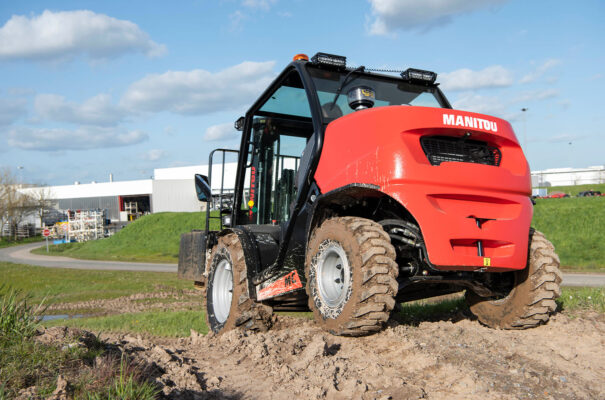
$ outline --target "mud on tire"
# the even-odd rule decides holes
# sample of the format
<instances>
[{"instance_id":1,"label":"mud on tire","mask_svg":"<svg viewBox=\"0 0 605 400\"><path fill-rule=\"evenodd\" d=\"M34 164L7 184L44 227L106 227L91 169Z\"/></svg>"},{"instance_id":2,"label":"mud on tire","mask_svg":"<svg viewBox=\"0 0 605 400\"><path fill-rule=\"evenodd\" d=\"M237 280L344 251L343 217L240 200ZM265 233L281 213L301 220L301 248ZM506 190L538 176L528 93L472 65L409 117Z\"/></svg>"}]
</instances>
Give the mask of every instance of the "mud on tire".
<instances>
[{"instance_id":1,"label":"mud on tire","mask_svg":"<svg viewBox=\"0 0 605 400\"><path fill-rule=\"evenodd\" d=\"M514 284L509 294L501 299L495 299L483 298L470 291L466 291L466 299L472 313L484 324L492 328L511 329L525 329L534 327L547 322L557 306L555 300L561 294L560 285L562 277L559 267L560 262L552 244L544 236L541 232L530 229L530 242L527 268L514 272Z\"/></svg>"},{"instance_id":2,"label":"mud on tire","mask_svg":"<svg viewBox=\"0 0 605 400\"><path fill-rule=\"evenodd\" d=\"M336 335L360 336L381 330L395 304L395 299L398 289L396 278L398 274L398 267L395 261L395 250L390 242L390 238L380 225L368 219L353 217L336 217L324 221L313 233L309 243L305 268L307 283L306 289L309 299L309 307L313 311L315 321L323 328Z\"/></svg>"},{"instance_id":3,"label":"mud on tire","mask_svg":"<svg viewBox=\"0 0 605 400\"><path fill-rule=\"evenodd\" d=\"M215 333L221 333L238 327L253 331L267 331L272 325L272 311L271 307L253 301L249 296L246 266L242 246L236 234L232 233L219 238L218 243L213 249L211 257L211 263L204 295L206 306L206 317L209 328Z\"/></svg>"}]
</instances>

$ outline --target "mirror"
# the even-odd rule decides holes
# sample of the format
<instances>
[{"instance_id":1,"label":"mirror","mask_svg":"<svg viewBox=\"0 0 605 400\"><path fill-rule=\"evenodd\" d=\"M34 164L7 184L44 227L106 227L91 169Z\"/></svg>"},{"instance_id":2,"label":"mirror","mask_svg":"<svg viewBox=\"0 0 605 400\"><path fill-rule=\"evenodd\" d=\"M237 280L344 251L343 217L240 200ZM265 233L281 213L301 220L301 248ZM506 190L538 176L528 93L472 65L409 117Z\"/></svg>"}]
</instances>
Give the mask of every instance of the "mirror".
<instances>
[{"instance_id":1,"label":"mirror","mask_svg":"<svg viewBox=\"0 0 605 400\"><path fill-rule=\"evenodd\" d=\"M244 127L245 119L243 116L237 119L234 124L234 128L238 131L243 131Z\"/></svg>"},{"instance_id":2,"label":"mirror","mask_svg":"<svg viewBox=\"0 0 605 400\"><path fill-rule=\"evenodd\" d=\"M203 201L208 201L211 197L211 188L207 176L202 175L198 174L195 174L195 187L198 200Z\"/></svg>"}]
</instances>

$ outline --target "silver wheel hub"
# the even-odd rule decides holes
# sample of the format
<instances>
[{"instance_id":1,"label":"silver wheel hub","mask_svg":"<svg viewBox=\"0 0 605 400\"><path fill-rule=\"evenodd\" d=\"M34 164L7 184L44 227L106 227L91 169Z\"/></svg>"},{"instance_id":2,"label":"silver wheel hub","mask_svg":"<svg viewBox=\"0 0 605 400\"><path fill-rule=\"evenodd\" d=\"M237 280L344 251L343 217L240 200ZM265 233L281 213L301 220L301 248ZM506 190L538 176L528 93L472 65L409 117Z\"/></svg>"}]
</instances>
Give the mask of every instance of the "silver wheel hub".
<instances>
[{"instance_id":1,"label":"silver wheel hub","mask_svg":"<svg viewBox=\"0 0 605 400\"><path fill-rule=\"evenodd\" d=\"M351 285L351 281L350 266L345 251L339 243L331 241L323 251L317 265L317 273L316 277L319 294L322 301L325 305L331 308L340 308L347 300L347 294Z\"/></svg>"},{"instance_id":2,"label":"silver wheel hub","mask_svg":"<svg viewBox=\"0 0 605 400\"><path fill-rule=\"evenodd\" d=\"M232 266L228 259L221 260L216 268L213 279L212 294L213 309L216 320L221 324L225 322L228 318L231 306L233 287L233 281Z\"/></svg>"}]
</instances>

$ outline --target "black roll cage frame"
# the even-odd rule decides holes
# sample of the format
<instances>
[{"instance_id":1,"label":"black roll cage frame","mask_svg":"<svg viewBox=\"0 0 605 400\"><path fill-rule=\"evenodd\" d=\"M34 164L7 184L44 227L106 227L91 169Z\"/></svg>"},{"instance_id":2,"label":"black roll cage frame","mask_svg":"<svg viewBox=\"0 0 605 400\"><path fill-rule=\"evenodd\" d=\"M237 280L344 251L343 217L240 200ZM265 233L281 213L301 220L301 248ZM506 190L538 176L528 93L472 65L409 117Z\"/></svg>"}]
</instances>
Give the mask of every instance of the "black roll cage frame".
<instances>
[{"instance_id":1,"label":"black roll cage frame","mask_svg":"<svg viewBox=\"0 0 605 400\"><path fill-rule=\"evenodd\" d=\"M309 102L313 132L310 139L315 141L314 147L315 151L310 161L304 180L304 184L298 188L295 204L288 221L286 229L281 241L279 251L274 264L251 279L257 285L273 277L279 270L284 261L298 215L307 199L313 177L320 159L326 126L323 117L320 103L314 81L307 69L308 61L304 60L298 60L290 63L275 79L249 109L245 115L239 154L234 196L234 200L231 218L233 227L241 225L240 218L243 214L239 212L243 198L243 189L245 177L245 171L252 130L252 118L259 113L260 109L293 71L298 73ZM436 84L428 84L435 89L435 93L444 108L451 108L450 103ZM393 76L360 71L356 74L383 77L393 80L398 79Z\"/></svg>"}]
</instances>

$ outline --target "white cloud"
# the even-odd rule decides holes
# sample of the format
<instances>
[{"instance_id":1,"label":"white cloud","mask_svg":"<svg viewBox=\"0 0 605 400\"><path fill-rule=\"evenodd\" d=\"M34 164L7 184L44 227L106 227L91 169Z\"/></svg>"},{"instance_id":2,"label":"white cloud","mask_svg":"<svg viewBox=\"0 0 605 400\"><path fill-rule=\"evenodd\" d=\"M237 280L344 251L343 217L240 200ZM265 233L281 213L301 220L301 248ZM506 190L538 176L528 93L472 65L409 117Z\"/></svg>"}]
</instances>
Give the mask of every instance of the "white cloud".
<instances>
[{"instance_id":1,"label":"white cloud","mask_svg":"<svg viewBox=\"0 0 605 400\"><path fill-rule=\"evenodd\" d=\"M556 97L560 94L556 89L545 89L543 90L537 90L524 92L514 99L514 102L520 103L522 102L526 102L539 100L543 100Z\"/></svg>"},{"instance_id":2,"label":"white cloud","mask_svg":"<svg viewBox=\"0 0 605 400\"><path fill-rule=\"evenodd\" d=\"M157 161L163 158L167 155L167 152L161 149L151 149L142 155L142 159L149 161Z\"/></svg>"},{"instance_id":3,"label":"white cloud","mask_svg":"<svg viewBox=\"0 0 605 400\"><path fill-rule=\"evenodd\" d=\"M229 25L229 30L233 32L241 31L243 27L243 21L248 17L240 11L236 10L235 12L229 15L230 24Z\"/></svg>"},{"instance_id":4,"label":"white cloud","mask_svg":"<svg viewBox=\"0 0 605 400\"><path fill-rule=\"evenodd\" d=\"M560 134L544 139L545 142L554 143L569 142L567 143L572 144L574 140L575 141L582 140L588 137L588 135L580 134L582 135L574 134Z\"/></svg>"},{"instance_id":5,"label":"white cloud","mask_svg":"<svg viewBox=\"0 0 605 400\"><path fill-rule=\"evenodd\" d=\"M277 4L277 0L245 0L241 3L245 6L254 9L260 9L264 11L268 11L276 2Z\"/></svg>"},{"instance_id":6,"label":"white cloud","mask_svg":"<svg viewBox=\"0 0 605 400\"><path fill-rule=\"evenodd\" d=\"M172 126L165 126L163 130L164 134L171 137L175 136L177 133L177 129Z\"/></svg>"},{"instance_id":7,"label":"white cloud","mask_svg":"<svg viewBox=\"0 0 605 400\"><path fill-rule=\"evenodd\" d=\"M453 108L455 109L468 111L501 117L505 117L506 113L506 106L498 99L499 98L479 95L475 93L470 92L468 93L462 93L453 103Z\"/></svg>"},{"instance_id":8,"label":"white cloud","mask_svg":"<svg viewBox=\"0 0 605 400\"><path fill-rule=\"evenodd\" d=\"M273 69L275 62L245 62L215 73L199 69L188 71L169 71L162 74L155 74L149 75L131 85L121 99L121 105L130 110L152 112L169 111L180 114L193 115L201 115L223 110L236 110L248 105L258 96L274 78Z\"/></svg>"},{"instance_id":9,"label":"white cloud","mask_svg":"<svg viewBox=\"0 0 605 400\"><path fill-rule=\"evenodd\" d=\"M537 67L534 71L524 76L520 81L520 83L529 83L534 81L541 77L545 72L552 68L561 63L561 61L557 59L549 59Z\"/></svg>"},{"instance_id":10,"label":"white cloud","mask_svg":"<svg viewBox=\"0 0 605 400\"><path fill-rule=\"evenodd\" d=\"M572 134L564 133L562 134L558 134L553 136L541 137L535 137L528 139L528 142L539 143L567 143L571 145L576 141L581 141L591 136L587 134Z\"/></svg>"},{"instance_id":11,"label":"white cloud","mask_svg":"<svg viewBox=\"0 0 605 400\"><path fill-rule=\"evenodd\" d=\"M26 103L27 103L25 99L0 99L0 126L10 125L26 113Z\"/></svg>"},{"instance_id":12,"label":"white cloud","mask_svg":"<svg viewBox=\"0 0 605 400\"><path fill-rule=\"evenodd\" d=\"M447 73L439 73L439 81L444 89L451 91L498 87L505 87L513 84L513 76L511 72L505 68L499 65L493 65L479 71L475 71L468 69L461 69Z\"/></svg>"},{"instance_id":13,"label":"white cloud","mask_svg":"<svg viewBox=\"0 0 605 400\"><path fill-rule=\"evenodd\" d=\"M106 94L100 94L89 99L80 104L71 102L67 102L63 96L52 94L41 94L36 96L34 103L34 107L39 117L45 120L49 120L79 124L103 126L112 126L117 124L125 118L125 112L117 106L111 103L111 97Z\"/></svg>"},{"instance_id":14,"label":"white cloud","mask_svg":"<svg viewBox=\"0 0 605 400\"><path fill-rule=\"evenodd\" d=\"M10 130L8 134L8 142L10 146L28 150L52 151L59 150L80 150L104 148L128 146L142 142L148 139L148 135L140 131L127 131L103 128L79 128L75 130L61 129L50 129L44 128L38 129L34 129L26 127L17 127Z\"/></svg>"},{"instance_id":15,"label":"white cloud","mask_svg":"<svg viewBox=\"0 0 605 400\"><path fill-rule=\"evenodd\" d=\"M421 29L425 29L444 24L449 23L453 17L460 14L469 13L475 10L504 3L509 0L424 0L420 1L416 0L369 0L371 5L373 20L369 28L369 33L375 35L387 35L398 29L404 30Z\"/></svg>"},{"instance_id":16,"label":"white cloud","mask_svg":"<svg viewBox=\"0 0 605 400\"><path fill-rule=\"evenodd\" d=\"M240 138L240 132L235 129L233 123L223 123L225 124L214 125L209 127L206 131L203 138L206 141L225 141L232 140Z\"/></svg>"},{"instance_id":17,"label":"white cloud","mask_svg":"<svg viewBox=\"0 0 605 400\"><path fill-rule=\"evenodd\" d=\"M37 60L60 60L77 55L85 55L95 60L109 58L132 52L140 52L150 56L157 56L165 53L165 46L155 43L135 23L125 20L121 20L87 10L54 12L46 10L40 15L31 17L16 15L12 16L0 29L0 60L22 59Z\"/></svg>"},{"instance_id":18,"label":"white cloud","mask_svg":"<svg viewBox=\"0 0 605 400\"><path fill-rule=\"evenodd\" d=\"M15 96L27 96L31 95L35 93L34 89L30 88L22 87L12 87L7 89L7 93L10 95Z\"/></svg>"}]
</instances>

